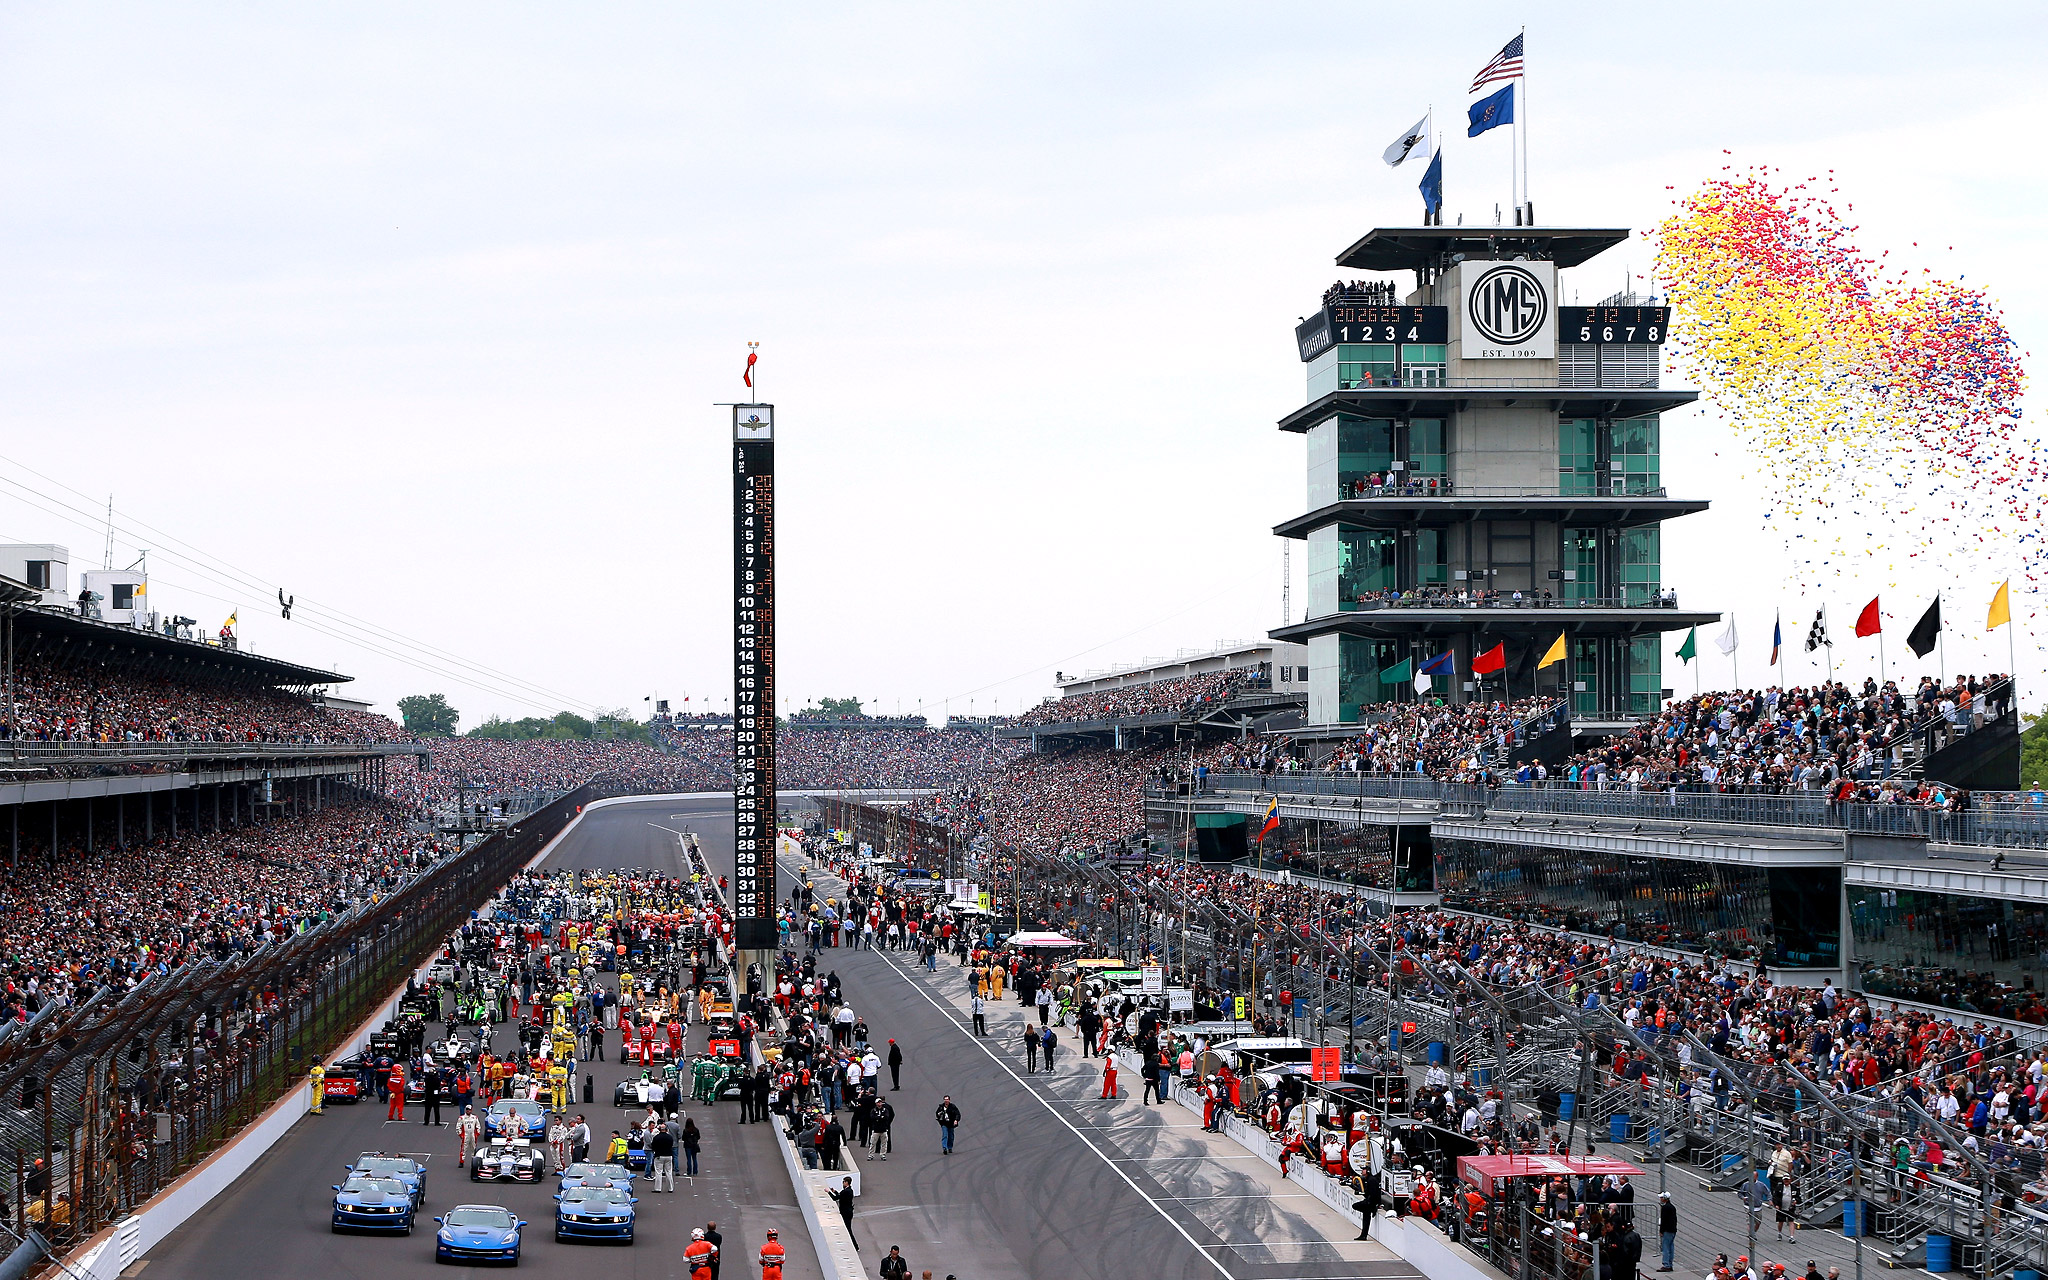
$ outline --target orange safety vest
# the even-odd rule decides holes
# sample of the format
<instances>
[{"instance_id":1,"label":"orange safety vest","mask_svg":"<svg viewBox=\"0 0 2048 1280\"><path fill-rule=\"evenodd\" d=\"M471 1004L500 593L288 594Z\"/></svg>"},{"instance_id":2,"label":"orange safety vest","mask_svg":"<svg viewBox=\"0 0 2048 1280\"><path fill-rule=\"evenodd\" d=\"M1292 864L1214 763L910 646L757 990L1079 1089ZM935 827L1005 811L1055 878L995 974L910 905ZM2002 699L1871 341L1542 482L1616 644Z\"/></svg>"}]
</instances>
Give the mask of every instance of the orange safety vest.
<instances>
[{"instance_id":1,"label":"orange safety vest","mask_svg":"<svg viewBox=\"0 0 2048 1280\"><path fill-rule=\"evenodd\" d=\"M684 1256L694 1280L709 1280L711 1273L711 1259L717 1252L716 1247L704 1240L695 1240L686 1248Z\"/></svg>"},{"instance_id":2,"label":"orange safety vest","mask_svg":"<svg viewBox=\"0 0 2048 1280\"><path fill-rule=\"evenodd\" d=\"M761 1251L760 1262L763 1271L762 1280L781 1280L783 1264L786 1252L779 1242L771 1240L764 1244Z\"/></svg>"}]
</instances>

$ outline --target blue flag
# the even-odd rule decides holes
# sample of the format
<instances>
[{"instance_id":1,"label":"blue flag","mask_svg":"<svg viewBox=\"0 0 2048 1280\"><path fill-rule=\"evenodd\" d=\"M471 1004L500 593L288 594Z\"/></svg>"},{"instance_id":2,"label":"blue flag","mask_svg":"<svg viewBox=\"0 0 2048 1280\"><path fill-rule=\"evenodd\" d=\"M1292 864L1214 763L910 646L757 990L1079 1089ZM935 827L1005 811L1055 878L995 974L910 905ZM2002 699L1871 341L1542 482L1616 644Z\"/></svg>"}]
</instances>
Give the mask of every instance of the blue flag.
<instances>
[{"instance_id":1,"label":"blue flag","mask_svg":"<svg viewBox=\"0 0 2048 1280\"><path fill-rule=\"evenodd\" d=\"M1429 659L1420 669L1423 674L1436 675L1455 675L1455 662L1454 651L1448 651Z\"/></svg>"},{"instance_id":2,"label":"blue flag","mask_svg":"<svg viewBox=\"0 0 2048 1280\"><path fill-rule=\"evenodd\" d=\"M1475 103L1468 110L1469 122L1468 137L1476 137L1493 128L1514 122L1514 84L1510 83L1498 92Z\"/></svg>"},{"instance_id":3,"label":"blue flag","mask_svg":"<svg viewBox=\"0 0 2048 1280\"><path fill-rule=\"evenodd\" d=\"M1419 189L1425 204L1425 216L1432 216L1440 211L1443 203L1441 152L1439 148L1435 153L1419 184Z\"/></svg>"}]
</instances>

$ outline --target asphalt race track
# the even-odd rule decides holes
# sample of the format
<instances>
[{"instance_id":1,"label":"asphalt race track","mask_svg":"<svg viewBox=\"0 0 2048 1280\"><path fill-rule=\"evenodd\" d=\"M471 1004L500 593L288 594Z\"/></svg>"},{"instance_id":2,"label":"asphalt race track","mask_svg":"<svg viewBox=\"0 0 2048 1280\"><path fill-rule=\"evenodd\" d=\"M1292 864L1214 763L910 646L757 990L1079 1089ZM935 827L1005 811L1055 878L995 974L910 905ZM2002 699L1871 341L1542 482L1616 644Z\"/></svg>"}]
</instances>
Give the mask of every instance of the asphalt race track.
<instances>
[{"instance_id":1,"label":"asphalt race track","mask_svg":"<svg viewBox=\"0 0 2048 1280\"><path fill-rule=\"evenodd\" d=\"M411 1237L331 1234L331 1188L347 1164L365 1150L429 1151L427 1217L462 1203L501 1204L527 1220L520 1272L589 1280L666 1280L684 1275L681 1254L692 1227L717 1221L735 1280L756 1280L755 1250L770 1225L777 1228L789 1253L788 1280L820 1280L814 1254L768 1126L739 1126L737 1103L686 1107L705 1135L700 1177L693 1186L679 1179L676 1195L641 1193L635 1244L559 1244L552 1239L554 1176L535 1184L472 1183L458 1168L453 1127L423 1128L413 1107L409 1127L384 1122L385 1106L372 1098L355 1106L330 1104L324 1116L305 1118L237 1183L125 1273L154 1280L249 1280L270 1276L383 1280L452 1273L434 1262L433 1225L423 1217ZM699 801L606 807L590 812L551 857L548 867L681 869L677 839L667 828L696 831L714 864L731 868L731 801ZM630 1074L613 1063L592 1063L584 1070L595 1077L597 1103L571 1108L586 1115L598 1146L620 1122L609 1102L612 1085ZM691 1027L691 1048L702 1048L702 1028ZM512 1044L509 1030L497 1037L501 1049Z\"/></svg>"},{"instance_id":2,"label":"asphalt race track","mask_svg":"<svg viewBox=\"0 0 2048 1280\"><path fill-rule=\"evenodd\" d=\"M855 1225L867 1275L874 1276L889 1245L900 1245L913 1270L968 1280L1129 1280L1133 1276L1274 1280L1282 1277L1415 1276L1404 1264L1300 1266L1252 1242L1287 1235L1276 1203L1232 1183L1229 1169L1185 1159L1013 1071L964 1032L883 953L829 949L820 955L820 972L835 969L879 1047L894 1036L906 1053L891 1160L863 1163L864 1190ZM789 1250L788 1280L818 1280L815 1258L768 1126L738 1126L735 1103L690 1108L705 1136L702 1179L673 1196L641 1194L639 1236L634 1246L562 1245L551 1239L553 1177L538 1185L473 1184L454 1170L453 1129L386 1128L383 1106L371 1101L303 1121L230 1190L148 1255L137 1274L152 1280L200 1280L277 1275L382 1280L436 1274L431 1231L424 1223L411 1239L330 1234L331 1186L347 1162L364 1150L429 1151L429 1213L470 1202L504 1204L528 1220L522 1270L620 1280L683 1275L680 1256L690 1228L715 1219L725 1236L727 1280L755 1280L754 1248L772 1224ZM556 850L549 867L680 867L675 830L696 831L715 870L732 874L730 801L649 801L594 810ZM592 1063L599 1102L581 1109L601 1142L614 1127L609 1088L627 1073ZM965 1112L955 1155L941 1156L931 1113L944 1093ZM779 896L791 885L787 864L778 879Z\"/></svg>"}]
</instances>

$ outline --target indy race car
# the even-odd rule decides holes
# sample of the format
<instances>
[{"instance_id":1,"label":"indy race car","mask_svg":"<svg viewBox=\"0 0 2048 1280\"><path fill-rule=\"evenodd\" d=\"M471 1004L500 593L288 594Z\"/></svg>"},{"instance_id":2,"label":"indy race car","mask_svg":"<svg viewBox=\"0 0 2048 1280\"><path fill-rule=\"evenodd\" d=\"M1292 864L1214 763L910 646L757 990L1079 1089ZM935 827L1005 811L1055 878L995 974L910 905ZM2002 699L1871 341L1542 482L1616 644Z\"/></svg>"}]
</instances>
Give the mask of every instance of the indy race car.
<instances>
[{"instance_id":1,"label":"indy race car","mask_svg":"<svg viewBox=\"0 0 2048 1280\"><path fill-rule=\"evenodd\" d=\"M615 1085L611 1102L615 1108L638 1107L645 1108L649 1103L649 1086L660 1082L666 1095L678 1086L676 1082L664 1080L643 1074L642 1076L620 1081Z\"/></svg>"},{"instance_id":2,"label":"indy race car","mask_svg":"<svg viewBox=\"0 0 2048 1280\"><path fill-rule=\"evenodd\" d=\"M524 1139L493 1141L482 1145L471 1158L469 1172L471 1181L496 1181L537 1182L545 1175L548 1149L543 1145L538 1146Z\"/></svg>"}]
</instances>

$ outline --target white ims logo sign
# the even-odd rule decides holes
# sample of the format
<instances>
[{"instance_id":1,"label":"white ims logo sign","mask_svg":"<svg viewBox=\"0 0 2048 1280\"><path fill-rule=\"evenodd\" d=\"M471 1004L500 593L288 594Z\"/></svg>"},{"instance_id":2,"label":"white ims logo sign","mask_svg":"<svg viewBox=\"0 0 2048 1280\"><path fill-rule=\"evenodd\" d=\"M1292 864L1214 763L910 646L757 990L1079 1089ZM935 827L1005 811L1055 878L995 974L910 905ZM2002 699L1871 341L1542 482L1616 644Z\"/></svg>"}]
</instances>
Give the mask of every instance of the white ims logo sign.
<instances>
[{"instance_id":1,"label":"white ims logo sign","mask_svg":"<svg viewBox=\"0 0 2048 1280\"><path fill-rule=\"evenodd\" d=\"M1534 274L1518 266L1504 265L1489 270L1474 283L1469 294L1468 317L1479 334L1489 342L1505 347L1521 346L1541 333L1548 317L1549 303L1541 282Z\"/></svg>"}]
</instances>

